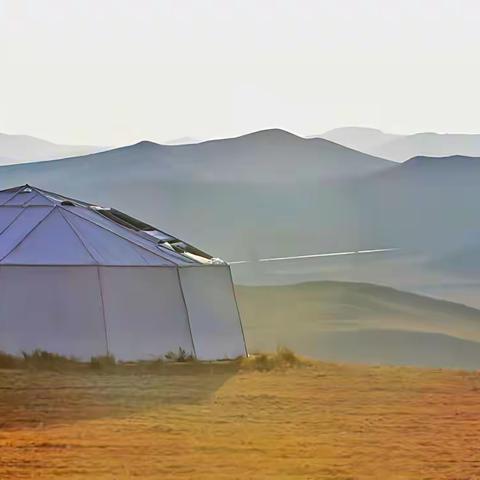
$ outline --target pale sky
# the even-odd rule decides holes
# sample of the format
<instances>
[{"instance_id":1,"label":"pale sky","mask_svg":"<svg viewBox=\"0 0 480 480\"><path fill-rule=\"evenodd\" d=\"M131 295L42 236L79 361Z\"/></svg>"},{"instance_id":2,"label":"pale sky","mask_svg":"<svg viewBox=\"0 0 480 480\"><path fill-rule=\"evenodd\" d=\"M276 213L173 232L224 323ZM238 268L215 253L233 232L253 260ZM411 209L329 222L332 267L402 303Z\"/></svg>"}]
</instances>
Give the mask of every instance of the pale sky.
<instances>
[{"instance_id":1,"label":"pale sky","mask_svg":"<svg viewBox=\"0 0 480 480\"><path fill-rule=\"evenodd\" d=\"M111 145L132 143L142 139L157 141L186 136L205 138L229 136L276 126L301 134L312 134L345 125L371 126L398 133L425 131L480 133L480 0L236 0L0 0L0 132L29 134L61 143Z\"/></svg>"}]
</instances>

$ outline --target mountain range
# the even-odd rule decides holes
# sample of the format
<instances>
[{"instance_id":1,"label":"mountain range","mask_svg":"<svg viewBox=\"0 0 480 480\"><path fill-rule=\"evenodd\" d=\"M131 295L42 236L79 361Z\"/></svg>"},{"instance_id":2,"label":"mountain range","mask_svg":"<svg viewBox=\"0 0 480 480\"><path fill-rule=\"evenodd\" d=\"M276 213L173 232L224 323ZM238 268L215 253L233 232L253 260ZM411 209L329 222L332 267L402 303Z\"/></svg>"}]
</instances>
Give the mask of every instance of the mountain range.
<instances>
[{"instance_id":1,"label":"mountain range","mask_svg":"<svg viewBox=\"0 0 480 480\"><path fill-rule=\"evenodd\" d=\"M19 137L16 152L35 156L34 162L0 166L0 189L27 183L72 197L122 210L226 260L253 260L231 268L237 284L251 285L238 288L238 297L251 347L270 350L283 343L304 354L332 360L475 368L480 364L480 311L471 308L384 287L386 286L479 307L480 225L477 205L480 199L480 158L459 155L436 158L421 155L400 163L357 151L324 138L305 139L281 130L266 130L238 137L190 144L162 145L145 141L134 145L73 157L44 161L35 152L28 136L22 151ZM391 252L256 263L256 259L321 253L364 250L395 247ZM0 148L0 157L11 158L15 150ZM369 132L370 147L379 139L379 132ZM44 155L55 155L56 148L43 150Z\"/></svg>"},{"instance_id":2,"label":"mountain range","mask_svg":"<svg viewBox=\"0 0 480 480\"><path fill-rule=\"evenodd\" d=\"M168 146L147 142L84 156L51 161L0 167L0 183L2 187L27 183L94 202L115 206L208 249L228 259L285 253L285 247L290 244L289 253L317 248L336 248L339 243L350 245L350 239L338 236L340 230L351 231L348 191L342 192L332 186L366 177L397 165L392 162L356 152L323 139L307 140L279 130L269 130L234 138L190 145ZM313 238L303 246L294 244L308 236ZM339 216L338 211L345 203L344 214Z\"/></svg>"},{"instance_id":3,"label":"mountain range","mask_svg":"<svg viewBox=\"0 0 480 480\"><path fill-rule=\"evenodd\" d=\"M404 135L385 133L377 129L358 127L345 127L329 131L317 136L365 153L395 161L401 162L416 156L443 157L458 155L465 156L480 157L480 134L442 134L429 132Z\"/></svg>"},{"instance_id":4,"label":"mountain range","mask_svg":"<svg viewBox=\"0 0 480 480\"><path fill-rule=\"evenodd\" d=\"M12 164L38 161L55 159L95 153L106 149L107 147L92 146L84 145L77 146L67 145L61 145L46 141L35 137L24 135L13 135L0 133L0 165Z\"/></svg>"},{"instance_id":5,"label":"mountain range","mask_svg":"<svg viewBox=\"0 0 480 480\"><path fill-rule=\"evenodd\" d=\"M324 139L305 139L281 130L266 130L238 137L185 145L162 145L146 142L83 156L0 167L0 188L29 183L45 189L123 210L226 260L242 260L393 247L399 249L389 254L359 255L290 262L245 264L234 268L236 283L257 284L277 284L316 280L367 281L480 306L478 291L480 283L472 266L480 263L480 228L476 206L479 200L480 159L460 156L442 158L416 157L401 164L359 152Z\"/></svg>"}]
</instances>

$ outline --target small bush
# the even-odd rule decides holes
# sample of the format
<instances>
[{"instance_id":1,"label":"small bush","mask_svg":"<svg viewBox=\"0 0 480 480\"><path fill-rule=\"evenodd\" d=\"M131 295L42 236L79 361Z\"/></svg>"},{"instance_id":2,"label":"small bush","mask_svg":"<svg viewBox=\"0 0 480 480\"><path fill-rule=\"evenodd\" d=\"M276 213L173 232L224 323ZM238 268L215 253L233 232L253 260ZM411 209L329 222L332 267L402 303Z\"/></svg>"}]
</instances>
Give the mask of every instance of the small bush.
<instances>
[{"instance_id":1,"label":"small bush","mask_svg":"<svg viewBox=\"0 0 480 480\"><path fill-rule=\"evenodd\" d=\"M302 362L301 361L294 352L286 347L279 347L277 350L276 355L276 359L279 363L288 365L289 366L293 366L298 364Z\"/></svg>"},{"instance_id":2,"label":"small bush","mask_svg":"<svg viewBox=\"0 0 480 480\"><path fill-rule=\"evenodd\" d=\"M0 369L12 369L19 368L21 362L20 359L12 355L6 353L2 351L0 351Z\"/></svg>"},{"instance_id":3,"label":"small bush","mask_svg":"<svg viewBox=\"0 0 480 480\"><path fill-rule=\"evenodd\" d=\"M275 366L273 356L263 353L255 355L251 358L250 366L255 370L264 371L268 371L272 370Z\"/></svg>"},{"instance_id":4,"label":"small bush","mask_svg":"<svg viewBox=\"0 0 480 480\"><path fill-rule=\"evenodd\" d=\"M116 365L116 360L114 356L110 354L109 355L101 356L95 356L91 357L90 362L90 367L95 370L103 370L115 367Z\"/></svg>"},{"instance_id":5,"label":"small bush","mask_svg":"<svg viewBox=\"0 0 480 480\"><path fill-rule=\"evenodd\" d=\"M171 351L166 354L165 355L165 359L169 361L176 362L191 362L195 360L194 356L190 353L187 353L183 348L179 347L178 352L173 352Z\"/></svg>"},{"instance_id":6,"label":"small bush","mask_svg":"<svg viewBox=\"0 0 480 480\"><path fill-rule=\"evenodd\" d=\"M73 357L68 357L58 354L45 351L40 349L36 349L29 353L23 351L22 353L24 365L29 368L53 370L59 370L71 367L78 364L80 362Z\"/></svg>"},{"instance_id":7,"label":"small bush","mask_svg":"<svg viewBox=\"0 0 480 480\"><path fill-rule=\"evenodd\" d=\"M270 371L276 369L283 369L293 367L307 366L309 362L299 357L292 351L286 347L279 347L276 352L272 354L262 353L255 354L243 360L242 366L248 369L260 371Z\"/></svg>"}]
</instances>

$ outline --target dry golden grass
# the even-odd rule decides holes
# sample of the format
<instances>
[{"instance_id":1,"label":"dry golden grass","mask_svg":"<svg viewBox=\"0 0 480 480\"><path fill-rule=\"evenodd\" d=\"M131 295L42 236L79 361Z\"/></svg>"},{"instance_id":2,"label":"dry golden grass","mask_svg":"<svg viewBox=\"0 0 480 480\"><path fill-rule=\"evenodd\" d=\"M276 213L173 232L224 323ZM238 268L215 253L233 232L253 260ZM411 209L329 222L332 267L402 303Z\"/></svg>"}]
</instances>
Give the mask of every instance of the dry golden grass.
<instances>
[{"instance_id":1,"label":"dry golden grass","mask_svg":"<svg viewBox=\"0 0 480 480\"><path fill-rule=\"evenodd\" d=\"M91 370L65 372L0 370L0 479L32 478L37 479L242 479L450 479L463 480L480 478L480 375L476 373L400 368L347 366L277 359L275 367L264 371L237 363L160 365L157 370L127 368L112 372Z\"/></svg>"}]
</instances>

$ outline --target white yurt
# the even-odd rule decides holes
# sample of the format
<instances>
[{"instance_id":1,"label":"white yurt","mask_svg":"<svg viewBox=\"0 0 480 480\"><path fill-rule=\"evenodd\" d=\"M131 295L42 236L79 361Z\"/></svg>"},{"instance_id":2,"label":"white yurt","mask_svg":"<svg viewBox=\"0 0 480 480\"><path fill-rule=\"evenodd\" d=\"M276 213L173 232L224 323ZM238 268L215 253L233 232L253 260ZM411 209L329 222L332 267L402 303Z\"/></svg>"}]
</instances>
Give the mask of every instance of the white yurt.
<instances>
[{"instance_id":1,"label":"white yurt","mask_svg":"<svg viewBox=\"0 0 480 480\"><path fill-rule=\"evenodd\" d=\"M172 236L114 209L93 205L27 185L0 191L0 350L14 354L40 349L86 360L93 356L111 354L121 360L156 359L170 351L182 349L199 359L217 359L239 357L247 353L229 266Z\"/></svg>"}]
</instances>

